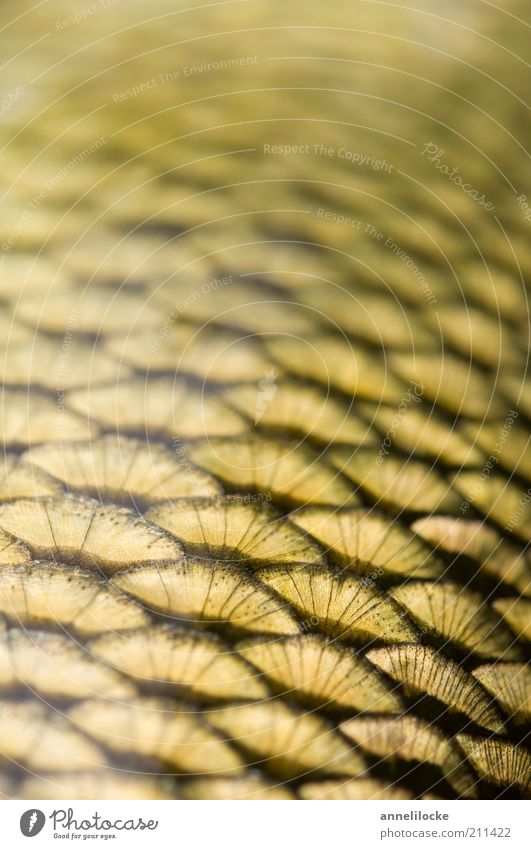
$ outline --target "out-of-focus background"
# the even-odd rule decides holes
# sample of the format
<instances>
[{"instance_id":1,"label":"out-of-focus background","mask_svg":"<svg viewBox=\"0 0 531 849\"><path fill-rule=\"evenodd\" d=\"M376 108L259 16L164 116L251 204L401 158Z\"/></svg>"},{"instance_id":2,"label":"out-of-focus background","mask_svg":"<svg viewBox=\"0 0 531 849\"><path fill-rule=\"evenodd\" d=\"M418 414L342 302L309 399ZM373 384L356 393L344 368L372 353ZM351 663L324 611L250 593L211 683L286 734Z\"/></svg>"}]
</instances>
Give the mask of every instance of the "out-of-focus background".
<instances>
[{"instance_id":1,"label":"out-of-focus background","mask_svg":"<svg viewBox=\"0 0 531 849\"><path fill-rule=\"evenodd\" d=\"M52 261L58 278L91 274L99 262L112 262L113 229L124 235L137 228L153 243L163 273L192 263L189 273L199 273L199 266L242 265L248 270L281 262L282 249L256 248L256 258L242 244L252 240L313 240L326 246L311 251L313 263L338 269L340 283L382 276L391 288L404 269L362 230L318 218L320 205L370 224L396 238L428 272L430 285L442 301L454 297L482 303L504 300L505 291L515 291L509 309L512 321L525 320L525 299L520 281L530 262L526 247L529 219L517 197L529 195L526 144L528 27L525 4L516 2L500 7L482 2L438 4L425 2L417 9L390 2L287 3L246 0L216 4L144 2L54 2L1 5L4 54L2 85L4 273L9 277L13 255L26 250ZM438 161L493 207L489 213L438 169ZM268 146L308 145L309 153L273 153ZM166 268L164 240L197 226L174 244ZM378 170L373 161L385 160L391 170ZM365 160L341 157L341 148ZM303 270L310 250L300 249ZM352 257L340 257L333 251L346 249ZM428 158L443 148L437 162Z\"/></svg>"}]
</instances>

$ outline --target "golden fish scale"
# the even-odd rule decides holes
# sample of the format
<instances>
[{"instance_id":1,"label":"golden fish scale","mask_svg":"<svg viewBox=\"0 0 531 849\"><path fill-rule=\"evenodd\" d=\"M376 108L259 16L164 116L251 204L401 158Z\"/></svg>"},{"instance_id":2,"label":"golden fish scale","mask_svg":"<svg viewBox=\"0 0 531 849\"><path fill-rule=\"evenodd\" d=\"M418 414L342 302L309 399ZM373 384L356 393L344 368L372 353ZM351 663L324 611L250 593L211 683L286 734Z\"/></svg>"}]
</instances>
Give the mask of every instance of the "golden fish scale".
<instances>
[{"instance_id":1,"label":"golden fish scale","mask_svg":"<svg viewBox=\"0 0 531 849\"><path fill-rule=\"evenodd\" d=\"M531 686L528 669L530 488L527 278L531 269L526 142L525 2L513 0L506 9L449 3L443 11L365 4L257 0L200 8L162 0L84 6L53 0L42 5L5 3L0 14L7 64L3 71L3 149L0 284L4 466L0 468L0 791L9 798L518 798L529 795L530 756L525 744Z\"/></svg>"}]
</instances>

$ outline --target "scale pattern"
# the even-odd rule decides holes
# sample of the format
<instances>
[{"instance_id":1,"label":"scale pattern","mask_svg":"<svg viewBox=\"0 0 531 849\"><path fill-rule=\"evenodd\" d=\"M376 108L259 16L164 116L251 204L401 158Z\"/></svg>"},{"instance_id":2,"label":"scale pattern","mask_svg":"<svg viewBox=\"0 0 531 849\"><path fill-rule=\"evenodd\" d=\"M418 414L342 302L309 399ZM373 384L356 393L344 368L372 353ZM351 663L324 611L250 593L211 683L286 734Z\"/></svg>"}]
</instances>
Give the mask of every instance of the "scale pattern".
<instances>
[{"instance_id":1,"label":"scale pattern","mask_svg":"<svg viewBox=\"0 0 531 849\"><path fill-rule=\"evenodd\" d=\"M531 266L526 119L525 3L425 5L422 12L394 4L252 0L203 6L160 0L79 4L58 0L33 6L4 2L0 14L6 53L4 80L0 301L3 465L0 469L0 793L13 798L359 799L516 798L529 796L530 756L526 743L531 687L529 667L531 483L528 289Z\"/></svg>"}]
</instances>

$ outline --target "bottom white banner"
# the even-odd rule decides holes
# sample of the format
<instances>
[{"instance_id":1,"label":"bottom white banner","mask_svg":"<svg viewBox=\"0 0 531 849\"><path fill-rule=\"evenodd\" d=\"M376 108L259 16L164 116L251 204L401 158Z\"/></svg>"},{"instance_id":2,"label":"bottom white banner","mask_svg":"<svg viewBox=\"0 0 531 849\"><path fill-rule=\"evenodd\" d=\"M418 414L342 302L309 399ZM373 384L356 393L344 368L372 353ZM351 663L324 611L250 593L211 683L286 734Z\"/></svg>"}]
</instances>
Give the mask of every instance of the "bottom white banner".
<instances>
[{"instance_id":1,"label":"bottom white banner","mask_svg":"<svg viewBox=\"0 0 531 849\"><path fill-rule=\"evenodd\" d=\"M439 847L482 846L519 849L530 846L530 803L518 801L453 801L393 802L373 801L353 802L311 801L301 802L267 801L145 801L42 801L26 802L6 800L1 803L2 825L2 846L10 847L28 846L28 841L35 838L34 848L75 844L108 845L119 847L166 847L191 846L206 849L229 846L233 849L284 849L291 847L310 849L349 849L400 846L423 848L427 846Z\"/></svg>"}]
</instances>

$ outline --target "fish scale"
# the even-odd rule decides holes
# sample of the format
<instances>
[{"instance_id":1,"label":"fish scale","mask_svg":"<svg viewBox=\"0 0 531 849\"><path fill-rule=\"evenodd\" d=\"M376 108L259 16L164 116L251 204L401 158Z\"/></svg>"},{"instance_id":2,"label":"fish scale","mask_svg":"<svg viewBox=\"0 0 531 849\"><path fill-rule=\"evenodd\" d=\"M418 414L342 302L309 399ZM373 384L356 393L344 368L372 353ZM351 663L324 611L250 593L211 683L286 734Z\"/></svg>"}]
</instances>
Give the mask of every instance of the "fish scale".
<instances>
[{"instance_id":1,"label":"fish scale","mask_svg":"<svg viewBox=\"0 0 531 849\"><path fill-rule=\"evenodd\" d=\"M529 381L525 374L528 348L529 204L527 138L524 0L505 5L446 4L445 16L372 3L260 0L198 8L166 0L97 4L83 15L66 0L37 4L4 2L0 14L7 64L3 70L0 286L2 413L0 436L7 452L0 497L0 789L11 798L398 798L518 798L531 795L525 733L531 684L523 663L530 588ZM336 657L347 678L338 682Z\"/></svg>"}]
</instances>

